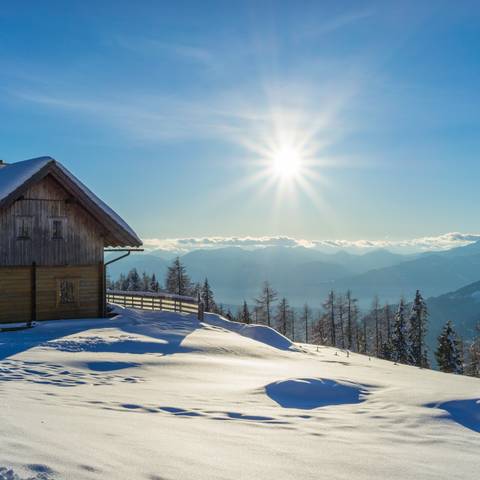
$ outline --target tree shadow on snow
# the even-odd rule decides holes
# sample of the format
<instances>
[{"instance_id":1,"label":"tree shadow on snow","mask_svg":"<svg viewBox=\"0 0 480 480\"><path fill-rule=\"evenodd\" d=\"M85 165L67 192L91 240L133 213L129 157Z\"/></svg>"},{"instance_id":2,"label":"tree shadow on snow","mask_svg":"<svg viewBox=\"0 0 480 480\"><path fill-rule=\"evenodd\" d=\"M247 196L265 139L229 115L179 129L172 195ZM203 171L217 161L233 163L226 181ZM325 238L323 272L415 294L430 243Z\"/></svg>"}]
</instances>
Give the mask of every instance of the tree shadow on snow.
<instances>
[{"instance_id":1,"label":"tree shadow on snow","mask_svg":"<svg viewBox=\"0 0 480 480\"><path fill-rule=\"evenodd\" d=\"M439 403L432 403L425 405L430 408L436 408L444 410L449 414L444 417L450 419L473 431L480 433L480 399L469 399L465 400L456 400Z\"/></svg>"},{"instance_id":2,"label":"tree shadow on snow","mask_svg":"<svg viewBox=\"0 0 480 480\"><path fill-rule=\"evenodd\" d=\"M345 382L339 382L329 379L301 378L275 382L266 386L265 391L268 396L282 407L311 410L316 408L334 405L351 404L359 403L364 401L363 397L369 393L366 386L362 385Z\"/></svg>"},{"instance_id":3,"label":"tree shadow on snow","mask_svg":"<svg viewBox=\"0 0 480 480\"><path fill-rule=\"evenodd\" d=\"M116 317L82 320L58 320L38 323L34 328L0 333L0 361L36 347L54 349L70 352L113 352L123 354L147 354L151 353L166 355L191 352L195 349L181 345L187 336L201 326L195 315L173 314L162 312L148 312L128 310ZM121 334L107 335L99 335L98 329L118 329ZM78 336L71 338L72 334Z\"/></svg>"}]
</instances>

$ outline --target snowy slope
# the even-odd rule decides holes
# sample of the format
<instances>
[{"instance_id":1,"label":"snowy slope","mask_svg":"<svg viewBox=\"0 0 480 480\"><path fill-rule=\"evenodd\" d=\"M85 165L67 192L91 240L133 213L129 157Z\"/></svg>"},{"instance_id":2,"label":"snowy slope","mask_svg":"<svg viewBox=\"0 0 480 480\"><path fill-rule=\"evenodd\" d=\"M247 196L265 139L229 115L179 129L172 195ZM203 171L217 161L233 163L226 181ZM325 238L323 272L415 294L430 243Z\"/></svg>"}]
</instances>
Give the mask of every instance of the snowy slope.
<instances>
[{"instance_id":1,"label":"snowy slope","mask_svg":"<svg viewBox=\"0 0 480 480\"><path fill-rule=\"evenodd\" d=\"M295 344L265 327L241 326L209 314L202 325L193 316L125 310L116 319L45 322L30 330L0 333L0 479L163 479L413 479L476 479L480 470L480 380L401 366L333 349Z\"/></svg>"}]
</instances>

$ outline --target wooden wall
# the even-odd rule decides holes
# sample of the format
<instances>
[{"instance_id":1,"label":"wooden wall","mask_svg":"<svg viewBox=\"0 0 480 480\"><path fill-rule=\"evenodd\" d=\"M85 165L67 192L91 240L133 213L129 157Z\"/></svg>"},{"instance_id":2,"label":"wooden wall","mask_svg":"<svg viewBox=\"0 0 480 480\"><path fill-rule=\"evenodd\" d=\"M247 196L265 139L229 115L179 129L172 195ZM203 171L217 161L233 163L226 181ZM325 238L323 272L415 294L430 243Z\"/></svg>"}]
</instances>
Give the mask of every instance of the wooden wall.
<instances>
[{"instance_id":1,"label":"wooden wall","mask_svg":"<svg viewBox=\"0 0 480 480\"><path fill-rule=\"evenodd\" d=\"M0 323L27 321L33 320L32 313L36 312L35 319L42 320L76 318L93 318L102 316L103 282L102 270L104 265L100 263L95 265L54 267L37 266L39 267L0 267ZM58 294L59 282L63 279L73 280L78 286L78 297L75 303L62 305L58 301ZM32 268L35 268L35 282L32 278ZM35 296L31 289L35 285Z\"/></svg>"},{"instance_id":2,"label":"wooden wall","mask_svg":"<svg viewBox=\"0 0 480 480\"><path fill-rule=\"evenodd\" d=\"M39 266L46 265L50 266L69 265L89 265L103 261L103 249L104 243L101 227L90 214L72 200L64 189L51 177L47 176L28 190L23 197L8 208L0 211L0 266L9 266L30 265L35 261ZM18 217L31 217L32 227L31 239L17 239L17 227L16 223ZM52 239L52 221L54 219L64 219L63 239Z\"/></svg>"},{"instance_id":3,"label":"wooden wall","mask_svg":"<svg viewBox=\"0 0 480 480\"><path fill-rule=\"evenodd\" d=\"M31 283L31 268L27 267L14 267L10 268L0 267L0 323L11 322L16 322L27 321L31 319Z\"/></svg>"}]
</instances>

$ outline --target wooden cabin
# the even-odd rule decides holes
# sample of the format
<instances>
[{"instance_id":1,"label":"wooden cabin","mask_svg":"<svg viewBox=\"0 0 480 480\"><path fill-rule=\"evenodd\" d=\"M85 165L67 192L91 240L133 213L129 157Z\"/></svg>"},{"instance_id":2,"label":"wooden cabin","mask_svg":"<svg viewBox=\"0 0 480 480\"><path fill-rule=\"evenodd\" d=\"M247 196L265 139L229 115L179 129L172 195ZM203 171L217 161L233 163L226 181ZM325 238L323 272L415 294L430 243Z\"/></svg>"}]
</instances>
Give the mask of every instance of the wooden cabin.
<instances>
[{"instance_id":1,"label":"wooden cabin","mask_svg":"<svg viewBox=\"0 0 480 480\"><path fill-rule=\"evenodd\" d=\"M104 316L105 312L104 247L138 247L143 243L132 229L112 210L57 161L49 157L41 157L10 164L0 163L0 323L67 318L84 318Z\"/></svg>"}]
</instances>

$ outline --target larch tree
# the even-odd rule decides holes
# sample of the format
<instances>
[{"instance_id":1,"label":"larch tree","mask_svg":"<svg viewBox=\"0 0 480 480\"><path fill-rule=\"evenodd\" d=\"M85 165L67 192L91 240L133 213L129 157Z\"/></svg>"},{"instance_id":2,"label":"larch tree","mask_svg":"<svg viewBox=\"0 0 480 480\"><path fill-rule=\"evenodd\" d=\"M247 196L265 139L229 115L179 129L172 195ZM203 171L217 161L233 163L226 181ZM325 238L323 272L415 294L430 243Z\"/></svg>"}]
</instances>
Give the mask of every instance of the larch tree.
<instances>
[{"instance_id":1,"label":"larch tree","mask_svg":"<svg viewBox=\"0 0 480 480\"><path fill-rule=\"evenodd\" d=\"M408 333L409 349L409 364L423 368L428 368L428 361L425 340L426 332L427 328L428 314L427 306L419 290L417 290L415 296L410 317L410 321Z\"/></svg>"},{"instance_id":2,"label":"larch tree","mask_svg":"<svg viewBox=\"0 0 480 480\"><path fill-rule=\"evenodd\" d=\"M289 331L291 331L291 309L286 298L284 296L278 304L275 316L276 329L283 335L286 336L288 335Z\"/></svg>"},{"instance_id":3,"label":"larch tree","mask_svg":"<svg viewBox=\"0 0 480 480\"><path fill-rule=\"evenodd\" d=\"M277 293L270 285L268 281L265 281L262 287L262 289L259 297L254 300L258 306L257 315L262 317L262 321L271 327L272 313L272 306L273 302L277 299Z\"/></svg>"},{"instance_id":4,"label":"larch tree","mask_svg":"<svg viewBox=\"0 0 480 480\"><path fill-rule=\"evenodd\" d=\"M304 326L305 338L305 343L307 343L308 345L309 337L310 321L312 314L311 310L307 303L305 303L303 307L302 313L300 319L301 321Z\"/></svg>"},{"instance_id":5,"label":"larch tree","mask_svg":"<svg viewBox=\"0 0 480 480\"><path fill-rule=\"evenodd\" d=\"M374 324L375 332L375 356L380 358L381 346L381 342L380 319L380 306L379 299L377 295L375 295L372 304L372 308L371 313Z\"/></svg>"},{"instance_id":6,"label":"larch tree","mask_svg":"<svg viewBox=\"0 0 480 480\"><path fill-rule=\"evenodd\" d=\"M338 322L337 334L337 343L340 348L345 349L345 319L346 305L344 296L340 294L341 295L337 295L335 305Z\"/></svg>"},{"instance_id":7,"label":"larch tree","mask_svg":"<svg viewBox=\"0 0 480 480\"><path fill-rule=\"evenodd\" d=\"M346 309L346 348L350 350L354 350L354 342L355 328L358 316L357 299L353 298L350 290L348 290L345 297Z\"/></svg>"},{"instance_id":8,"label":"larch tree","mask_svg":"<svg viewBox=\"0 0 480 480\"><path fill-rule=\"evenodd\" d=\"M443 328L441 333L438 338L438 344L436 352L435 350L435 355L440 371L448 373L463 374L464 371L463 366L463 346L455 331L451 321L448 321Z\"/></svg>"},{"instance_id":9,"label":"larch tree","mask_svg":"<svg viewBox=\"0 0 480 480\"><path fill-rule=\"evenodd\" d=\"M187 296L192 293L192 284L190 279L187 274L185 266L181 262L179 257L176 257L168 268L166 276L165 284L167 292L178 295Z\"/></svg>"},{"instance_id":10,"label":"larch tree","mask_svg":"<svg viewBox=\"0 0 480 480\"><path fill-rule=\"evenodd\" d=\"M476 377L480 377L480 335L469 345L466 354L467 359L465 367L465 373L470 376Z\"/></svg>"}]
</instances>

